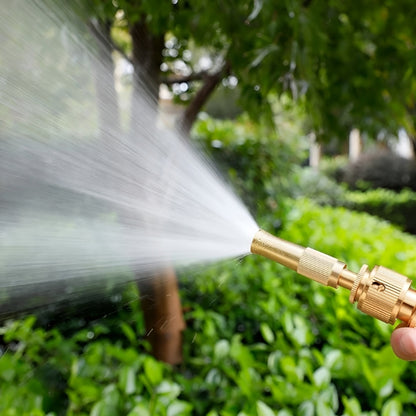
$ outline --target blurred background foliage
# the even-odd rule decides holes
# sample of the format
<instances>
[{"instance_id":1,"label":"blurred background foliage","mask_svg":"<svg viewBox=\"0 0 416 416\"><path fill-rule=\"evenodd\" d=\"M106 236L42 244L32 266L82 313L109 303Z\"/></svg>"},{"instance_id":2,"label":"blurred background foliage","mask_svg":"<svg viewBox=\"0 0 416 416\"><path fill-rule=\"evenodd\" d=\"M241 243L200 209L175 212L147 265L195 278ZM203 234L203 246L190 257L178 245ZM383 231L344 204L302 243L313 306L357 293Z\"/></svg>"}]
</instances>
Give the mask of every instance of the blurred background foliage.
<instances>
[{"instance_id":1,"label":"blurred background foliage","mask_svg":"<svg viewBox=\"0 0 416 416\"><path fill-rule=\"evenodd\" d=\"M375 138L381 130L394 133L404 125L413 136L414 103L415 15L413 2L378 2L318 1L191 2L173 1L162 7L155 1L93 1L89 14L110 25L114 41L120 53L128 55L133 51L129 31L144 16L151 33L167 35L161 76L188 76L195 71L203 75L196 82L175 90L181 82L167 82L178 101L190 102L207 75L224 70L222 88L233 90L232 120L211 118L203 112L193 127L192 138L206 152L255 215L260 226L294 242L320 250L344 260L354 272L365 262L371 266L380 263L412 277L416 266L415 207L415 163L384 152L365 153L361 162L351 164L343 157L324 160L319 170L308 168L308 134L342 145L353 126ZM250 256L240 260L180 271L181 296L186 320L183 364L171 367L156 361L149 352L137 288L134 284L117 291L109 312L85 313L82 319L72 309L55 317L49 312L3 322L0 331L0 414L7 416L83 415L102 416L172 416L176 415L241 416L414 415L416 367L393 356L389 343L390 327L360 313L349 303L346 291L324 288L272 262ZM202 69L197 48L210 57L210 68ZM220 108L211 102L205 108L213 113ZM215 115L227 118L226 108Z\"/></svg>"}]
</instances>

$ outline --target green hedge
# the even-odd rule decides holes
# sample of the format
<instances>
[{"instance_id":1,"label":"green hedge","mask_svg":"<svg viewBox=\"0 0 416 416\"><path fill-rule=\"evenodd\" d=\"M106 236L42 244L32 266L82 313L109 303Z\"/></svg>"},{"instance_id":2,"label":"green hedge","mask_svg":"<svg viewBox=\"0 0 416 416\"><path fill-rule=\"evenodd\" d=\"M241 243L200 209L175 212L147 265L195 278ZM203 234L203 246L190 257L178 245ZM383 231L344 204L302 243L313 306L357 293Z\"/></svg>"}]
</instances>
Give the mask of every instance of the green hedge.
<instances>
[{"instance_id":1,"label":"green hedge","mask_svg":"<svg viewBox=\"0 0 416 416\"><path fill-rule=\"evenodd\" d=\"M409 188L416 191L416 164L414 160L410 160L399 156L388 150L383 150L377 149L362 154L357 161L349 164L344 168L341 180L347 183L351 188L356 189L384 188L399 191L405 188Z\"/></svg>"},{"instance_id":2,"label":"green hedge","mask_svg":"<svg viewBox=\"0 0 416 416\"><path fill-rule=\"evenodd\" d=\"M341 203L351 209L358 211L363 211L379 217L399 226L404 230L412 234L416 234L416 193L410 190L406 189L398 193L387 189L377 189L364 192L354 191L356 192L346 192Z\"/></svg>"},{"instance_id":3,"label":"green hedge","mask_svg":"<svg viewBox=\"0 0 416 416\"><path fill-rule=\"evenodd\" d=\"M368 213L376 216L398 226L403 230L412 234L416 234L416 192L409 189L404 189L399 192L383 188L371 189L360 191L351 191L346 188L345 184L338 184L328 173L333 166L338 166L338 161L332 164L328 162L323 170L317 171L310 168L293 169L294 173L291 178L292 182L289 192L293 198L306 197L311 199L321 205L342 206L355 211Z\"/></svg>"},{"instance_id":4,"label":"green hedge","mask_svg":"<svg viewBox=\"0 0 416 416\"><path fill-rule=\"evenodd\" d=\"M414 416L416 395L412 390L416 372L414 364L401 361L394 356L389 345L390 327L362 314L349 304L347 291L322 287L269 260L250 255L241 261L231 261L199 270L183 271L181 279L183 305L186 311L187 328L184 334L184 364L174 369L157 362L147 352L148 345L143 335L143 318L133 288L126 292L123 309L94 322L73 334L64 337L59 330L36 327L34 318L11 322L1 328L3 344L0 360L0 415L36 415L148 416L200 415L219 416L357 415L386 416L403 415ZM304 199L285 202L291 208L283 222L282 237L303 245L308 245L344 260L356 272L364 261L371 266L377 263L411 275L416 269L416 239L369 215L351 212L343 208L322 208ZM268 230L272 223L267 219L260 224Z\"/></svg>"}]
</instances>

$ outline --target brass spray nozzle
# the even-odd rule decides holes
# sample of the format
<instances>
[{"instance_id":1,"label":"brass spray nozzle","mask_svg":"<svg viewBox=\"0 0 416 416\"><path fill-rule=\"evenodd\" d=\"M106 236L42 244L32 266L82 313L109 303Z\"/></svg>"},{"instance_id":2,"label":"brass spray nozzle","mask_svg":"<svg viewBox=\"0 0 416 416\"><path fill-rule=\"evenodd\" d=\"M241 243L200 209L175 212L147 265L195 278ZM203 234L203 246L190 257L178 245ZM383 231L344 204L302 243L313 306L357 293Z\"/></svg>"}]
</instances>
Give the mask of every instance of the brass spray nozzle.
<instances>
[{"instance_id":1,"label":"brass spray nozzle","mask_svg":"<svg viewBox=\"0 0 416 416\"><path fill-rule=\"evenodd\" d=\"M349 300L353 304L357 302L358 309L367 314L389 324L394 324L397 318L411 327L416 327L416 291L410 287L412 282L409 278L396 272L381 266L376 266L370 271L367 265L363 265L359 272L355 273L347 269L345 264L337 259L310 248L305 248L274 236L260 229L255 235L251 247L251 252L266 257L294 270L300 274L324 285L336 288L340 286L350 290Z\"/></svg>"}]
</instances>

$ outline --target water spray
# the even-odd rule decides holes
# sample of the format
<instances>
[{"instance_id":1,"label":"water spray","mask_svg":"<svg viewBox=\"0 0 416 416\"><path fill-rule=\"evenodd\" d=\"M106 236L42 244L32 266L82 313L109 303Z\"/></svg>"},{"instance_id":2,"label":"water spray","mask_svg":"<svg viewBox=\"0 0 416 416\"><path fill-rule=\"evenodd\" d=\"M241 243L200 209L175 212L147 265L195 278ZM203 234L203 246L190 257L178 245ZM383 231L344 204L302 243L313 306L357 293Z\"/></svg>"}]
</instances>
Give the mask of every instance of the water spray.
<instances>
[{"instance_id":1,"label":"water spray","mask_svg":"<svg viewBox=\"0 0 416 416\"><path fill-rule=\"evenodd\" d=\"M260 229L255 235L251 245L251 252L275 261L318 283L335 288L341 287L350 290L349 300L352 304L356 303L359 310L386 323L393 324L398 319L410 327L416 327L416 291L410 287L412 282L409 278L382 266L376 266L370 271L367 265L363 265L357 274L347 269L346 264L335 258L310 248L306 248L274 236Z\"/></svg>"}]
</instances>

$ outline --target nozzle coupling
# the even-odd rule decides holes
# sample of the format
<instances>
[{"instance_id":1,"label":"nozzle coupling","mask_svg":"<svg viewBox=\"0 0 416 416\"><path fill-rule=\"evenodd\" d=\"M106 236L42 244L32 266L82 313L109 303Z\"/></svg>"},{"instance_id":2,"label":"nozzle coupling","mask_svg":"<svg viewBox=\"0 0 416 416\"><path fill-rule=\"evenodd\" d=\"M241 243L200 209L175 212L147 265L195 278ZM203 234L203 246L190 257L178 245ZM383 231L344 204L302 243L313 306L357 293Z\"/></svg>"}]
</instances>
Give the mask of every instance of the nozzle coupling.
<instances>
[{"instance_id":1,"label":"nozzle coupling","mask_svg":"<svg viewBox=\"0 0 416 416\"><path fill-rule=\"evenodd\" d=\"M342 287L351 291L349 299L352 304L357 303L358 309L367 314L389 324L394 324L398 318L412 328L416 326L416 291L411 288L412 281L405 276L381 266L376 266L370 271L367 265L363 265L358 274L347 269L346 264L335 258L310 248L300 246L274 236L260 229L255 235L251 247L251 252L273 260L321 284L335 288Z\"/></svg>"}]
</instances>

